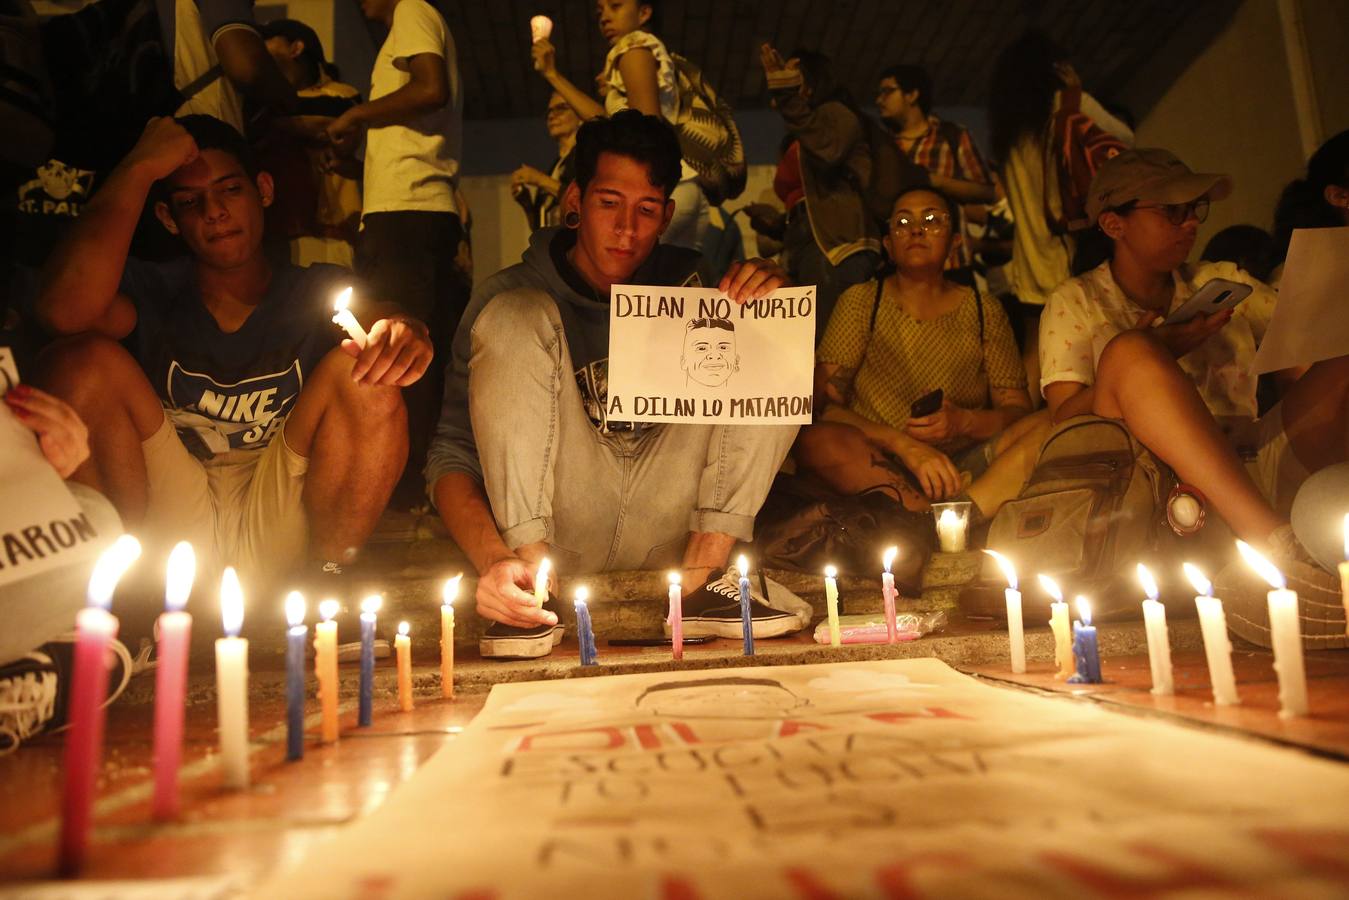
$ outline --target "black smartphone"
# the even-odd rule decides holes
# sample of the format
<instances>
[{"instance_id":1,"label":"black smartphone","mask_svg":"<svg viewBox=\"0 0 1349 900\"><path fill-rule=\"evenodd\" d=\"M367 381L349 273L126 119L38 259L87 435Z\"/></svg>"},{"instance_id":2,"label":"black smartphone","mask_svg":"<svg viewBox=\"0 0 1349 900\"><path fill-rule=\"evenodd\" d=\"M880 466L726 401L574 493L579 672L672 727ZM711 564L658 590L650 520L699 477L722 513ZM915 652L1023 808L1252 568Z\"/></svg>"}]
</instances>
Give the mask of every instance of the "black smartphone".
<instances>
[{"instance_id":1,"label":"black smartphone","mask_svg":"<svg viewBox=\"0 0 1349 900\"><path fill-rule=\"evenodd\" d=\"M944 392L942 388L938 388L924 395L916 400L911 404L910 413L910 418L918 418L932 415L942 408L944 397Z\"/></svg>"},{"instance_id":2,"label":"black smartphone","mask_svg":"<svg viewBox=\"0 0 1349 900\"><path fill-rule=\"evenodd\" d=\"M606 640L609 646L624 647L672 646L672 638L666 637L652 637L648 638L623 638ZM711 635L684 637L682 643L686 645L698 645L708 643L716 638Z\"/></svg>"}]
</instances>

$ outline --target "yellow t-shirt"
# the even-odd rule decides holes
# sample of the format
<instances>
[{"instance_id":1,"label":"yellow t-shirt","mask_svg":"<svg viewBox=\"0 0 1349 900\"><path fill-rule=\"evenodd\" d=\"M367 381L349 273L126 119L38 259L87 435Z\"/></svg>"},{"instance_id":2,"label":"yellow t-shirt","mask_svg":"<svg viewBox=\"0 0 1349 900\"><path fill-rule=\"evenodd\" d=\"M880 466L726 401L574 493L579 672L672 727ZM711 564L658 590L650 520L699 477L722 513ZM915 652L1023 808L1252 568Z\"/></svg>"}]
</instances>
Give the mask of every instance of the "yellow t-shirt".
<instances>
[{"instance_id":1,"label":"yellow t-shirt","mask_svg":"<svg viewBox=\"0 0 1349 900\"><path fill-rule=\"evenodd\" d=\"M983 298L983 343L980 339L979 301L972 289L964 288L965 296L958 308L932 320L917 320L903 310L886 282L877 308L875 280L849 287L838 300L817 353L817 361L855 370L848 406L855 414L898 429L906 425L912 402L940 386L950 404L972 409L989 408L991 388L1013 389L1026 387L1025 371L1006 315L997 299ZM871 326L873 308L876 308L874 331Z\"/></svg>"}]
</instances>

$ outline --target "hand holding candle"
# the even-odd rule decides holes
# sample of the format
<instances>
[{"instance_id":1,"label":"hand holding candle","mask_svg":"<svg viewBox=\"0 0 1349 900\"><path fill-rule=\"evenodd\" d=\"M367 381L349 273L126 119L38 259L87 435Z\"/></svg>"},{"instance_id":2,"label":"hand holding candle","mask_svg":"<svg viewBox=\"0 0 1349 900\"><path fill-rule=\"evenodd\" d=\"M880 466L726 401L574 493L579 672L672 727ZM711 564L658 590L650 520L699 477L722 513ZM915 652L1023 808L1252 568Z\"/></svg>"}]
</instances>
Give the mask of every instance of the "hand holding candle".
<instances>
[{"instance_id":1,"label":"hand holding candle","mask_svg":"<svg viewBox=\"0 0 1349 900\"><path fill-rule=\"evenodd\" d=\"M330 743L339 739L338 701L339 697L337 646L337 624L333 619L341 609L339 601L329 598L319 603L319 613L322 621L315 626L315 664L322 718L321 736L324 743Z\"/></svg>"},{"instance_id":2,"label":"hand holding candle","mask_svg":"<svg viewBox=\"0 0 1349 900\"><path fill-rule=\"evenodd\" d=\"M187 676L192 616L183 610L190 595L195 573L195 555L190 543L180 541L169 555L165 599L165 612L158 618L158 634L155 701L154 748L154 792L152 811L155 819L164 820L176 817L179 807L178 775L181 759Z\"/></svg>"},{"instance_id":3,"label":"hand holding candle","mask_svg":"<svg viewBox=\"0 0 1349 900\"><path fill-rule=\"evenodd\" d=\"M352 294L352 288L347 287L336 295L334 302L334 313L332 321L344 329L348 335L361 349L365 348L368 341L368 336L366 332L349 309L349 305Z\"/></svg>"},{"instance_id":4,"label":"hand holding candle","mask_svg":"<svg viewBox=\"0 0 1349 900\"><path fill-rule=\"evenodd\" d=\"M896 615L896 591L891 566L898 553L898 547L890 547L884 552L883 559L882 588L883 592L883 606L889 644L898 643L898 638Z\"/></svg>"},{"instance_id":5,"label":"hand holding candle","mask_svg":"<svg viewBox=\"0 0 1349 900\"><path fill-rule=\"evenodd\" d=\"M749 564L746 556L740 555L737 561L737 566L740 573L739 584L739 591L743 638L743 656L755 656L754 639L752 625L750 583L749 578Z\"/></svg>"},{"instance_id":6,"label":"hand holding candle","mask_svg":"<svg viewBox=\"0 0 1349 900\"><path fill-rule=\"evenodd\" d=\"M1011 671L1016 674L1025 673L1025 645L1021 595L1018 589L1018 582L1016 572L1011 560L996 551L983 551L994 559L1003 573L1008 583L1005 593L1010 649Z\"/></svg>"},{"instance_id":7,"label":"hand holding candle","mask_svg":"<svg viewBox=\"0 0 1349 900\"><path fill-rule=\"evenodd\" d=\"M671 629L672 651L672 657L676 660L681 660L683 656L682 601L682 594L681 575L675 571L668 574L669 587L668 594L668 601L669 607L668 620Z\"/></svg>"},{"instance_id":8,"label":"hand holding candle","mask_svg":"<svg viewBox=\"0 0 1349 900\"><path fill-rule=\"evenodd\" d=\"M452 700L454 692L453 670L454 666L454 638L455 618L453 604L458 595L462 578L462 574L449 578L443 587L441 613L441 677L442 697Z\"/></svg>"},{"instance_id":9,"label":"hand holding candle","mask_svg":"<svg viewBox=\"0 0 1349 900\"><path fill-rule=\"evenodd\" d=\"M360 641L358 711L358 727L368 727L372 724L373 690L374 646L377 613L382 603L382 598L378 595L369 595L361 603L360 625L361 631Z\"/></svg>"},{"instance_id":10,"label":"hand holding candle","mask_svg":"<svg viewBox=\"0 0 1349 900\"><path fill-rule=\"evenodd\" d=\"M305 668L305 642L307 635L307 628L304 623L306 612L306 603L302 594L293 590L286 596L284 609L287 621L286 684L287 760L296 760L302 758L304 753Z\"/></svg>"},{"instance_id":11,"label":"hand holding candle","mask_svg":"<svg viewBox=\"0 0 1349 900\"><path fill-rule=\"evenodd\" d=\"M1212 596L1212 585L1200 570L1187 561L1182 568L1196 591L1195 601L1198 613L1215 704L1219 706L1234 705L1239 702L1231 660L1231 648L1222 601Z\"/></svg>"},{"instance_id":12,"label":"hand holding candle","mask_svg":"<svg viewBox=\"0 0 1349 900\"><path fill-rule=\"evenodd\" d=\"M551 561L545 557L538 566L534 579L534 596L537 604L541 609L549 596L549 582L551 570Z\"/></svg>"},{"instance_id":13,"label":"hand holding candle","mask_svg":"<svg viewBox=\"0 0 1349 900\"><path fill-rule=\"evenodd\" d=\"M824 580L831 647L841 647L841 631L839 618L837 578L837 570L834 566L830 565L824 568Z\"/></svg>"},{"instance_id":14,"label":"hand holding candle","mask_svg":"<svg viewBox=\"0 0 1349 900\"><path fill-rule=\"evenodd\" d=\"M413 711L411 659L409 630L409 622L401 621L398 627L398 633L395 639L395 648L397 667L398 690L400 709L405 712Z\"/></svg>"},{"instance_id":15,"label":"hand holding candle","mask_svg":"<svg viewBox=\"0 0 1349 900\"><path fill-rule=\"evenodd\" d=\"M1145 565L1139 563L1136 569L1138 578L1147 596L1143 603L1143 609L1152 681L1152 694L1160 696L1174 695L1174 684L1165 607L1159 602L1159 592L1156 581Z\"/></svg>"},{"instance_id":16,"label":"hand holding candle","mask_svg":"<svg viewBox=\"0 0 1349 900\"><path fill-rule=\"evenodd\" d=\"M244 600L237 575L233 567L226 567L222 575L220 591L220 603L224 636L215 643L217 680L218 730L224 784L228 787L243 788L249 785L248 736L248 641L238 636L241 629L244 615Z\"/></svg>"},{"instance_id":17,"label":"hand holding candle","mask_svg":"<svg viewBox=\"0 0 1349 900\"><path fill-rule=\"evenodd\" d=\"M1259 574L1272 588L1267 595L1270 637L1279 687L1280 713L1281 717L1302 716L1308 715L1308 703L1297 594L1287 588L1283 575L1278 569L1245 542L1237 540L1238 549L1247 564Z\"/></svg>"},{"instance_id":18,"label":"hand holding candle","mask_svg":"<svg viewBox=\"0 0 1349 900\"><path fill-rule=\"evenodd\" d=\"M1072 640L1069 611L1060 588L1055 580L1044 574L1039 574L1038 579L1042 589L1052 598L1050 624L1055 640L1055 659L1058 670L1056 677L1062 679L1068 679L1074 674L1075 666L1071 645Z\"/></svg>"}]
</instances>

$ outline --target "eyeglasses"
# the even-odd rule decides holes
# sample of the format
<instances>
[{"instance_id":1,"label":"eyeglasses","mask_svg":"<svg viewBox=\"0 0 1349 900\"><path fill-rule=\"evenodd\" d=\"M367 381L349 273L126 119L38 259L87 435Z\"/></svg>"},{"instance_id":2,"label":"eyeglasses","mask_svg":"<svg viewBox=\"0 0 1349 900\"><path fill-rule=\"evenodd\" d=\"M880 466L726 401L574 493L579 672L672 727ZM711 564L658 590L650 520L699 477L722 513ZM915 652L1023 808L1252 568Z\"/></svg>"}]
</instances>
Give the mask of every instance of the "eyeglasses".
<instances>
[{"instance_id":1,"label":"eyeglasses","mask_svg":"<svg viewBox=\"0 0 1349 900\"><path fill-rule=\"evenodd\" d=\"M900 89L896 87L887 85L883 85L878 88L875 99L879 102Z\"/></svg>"},{"instance_id":2,"label":"eyeglasses","mask_svg":"<svg viewBox=\"0 0 1349 900\"><path fill-rule=\"evenodd\" d=\"M924 234L940 231L950 223L950 214L930 212L915 218L904 216L896 217L891 223L891 231L898 232L917 230Z\"/></svg>"},{"instance_id":3,"label":"eyeglasses","mask_svg":"<svg viewBox=\"0 0 1349 900\"><path fill-rule=\"evenodd\" d=\"M1134 209L1149 209L1157 211L1173 225L1179 226L1184 224L1192 215L1200 224L1206 221L1210 207L1210 202L1206 197L1191 202L1182 204L1135 204Z\"/></svg>"}]
</instances>

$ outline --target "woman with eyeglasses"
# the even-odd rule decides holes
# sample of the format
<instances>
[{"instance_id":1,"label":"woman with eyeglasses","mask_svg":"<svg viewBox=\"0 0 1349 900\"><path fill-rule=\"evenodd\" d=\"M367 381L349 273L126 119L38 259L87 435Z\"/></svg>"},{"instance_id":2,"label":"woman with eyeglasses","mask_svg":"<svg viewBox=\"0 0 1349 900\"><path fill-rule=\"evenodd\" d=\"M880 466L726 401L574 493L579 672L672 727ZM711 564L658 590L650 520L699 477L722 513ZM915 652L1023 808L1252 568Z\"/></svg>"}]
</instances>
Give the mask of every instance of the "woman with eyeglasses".
<instances>
[{"instance_id":1,"label":"woman with eyeglasses","mask_svg":"<svg viewBox=\"0 0 1349 900\"><path fill-rule=\"evenodd\" d=\"M990 517L1017 492L1034 460L1049 422L1045 414L1032 415L1025 374L1006 314L999 303L945 277L944 265L952 240L953 202L932 188L918 188L898 195L883 243L894 269L880 278L852 286L840 296L817 353L816 384L817 422L802 431L796 447L796 460L843 494L855 494L883 486L912 512L926 510L930 500L971 499L982 516ZM935 411L925 411L921 402L939 388L943 395Z\"/></svg>"},{"instance_id":2,"label":"woman with eyeglasses","mask_svg":"<svg viewBox=\"0 0 1349 900\"><path fill-rule=\"evenodd\" d=\"M1185 264L1211 201L1224 199L1233 187L1227 175L1195 173L1167 150L1139 149L1123 152L1103 165L1092 181L1086 212L1113 245L1109 260L1066 282L1051 294L1041 321L1040 344L1043 393L1055 422L1086 413L1120 420L1185 483L1197 487L1237 536L1261 549L1278 566L1301 597L1303 639L1308 647L1349 647L1338 581L1315 563L1289 527L1288 512L1297 489L1310 473L1349 457L1349 357L1323 360L1291 384L1280 403L1260 418L1256 401L1255 352L1273 313L1274 292L1230 263ZM1218 577L1219 594L1229 601L1229 625L1240 636L1267 647L1270 643L1264 586L1249 579L1249 569L1236 560ZM1249 284L1253 292L1233 310L1198 316L1182 324L1160 324L1213 277Z\"/></svg>"}]
</instances>

